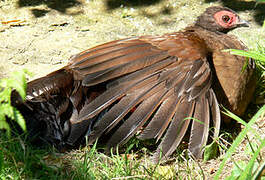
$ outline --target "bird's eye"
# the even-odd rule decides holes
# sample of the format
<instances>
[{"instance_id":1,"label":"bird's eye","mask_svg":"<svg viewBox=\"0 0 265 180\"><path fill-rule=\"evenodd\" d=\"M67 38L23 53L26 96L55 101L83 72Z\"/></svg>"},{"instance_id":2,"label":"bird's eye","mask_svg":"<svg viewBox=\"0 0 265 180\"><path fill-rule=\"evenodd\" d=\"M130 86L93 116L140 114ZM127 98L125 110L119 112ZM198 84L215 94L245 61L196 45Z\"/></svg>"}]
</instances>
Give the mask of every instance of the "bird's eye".
<instances>
[{"instance_id":1,"label":"bird's eye","mask_svg":"<svg viewBox=\"0 0 265 180\"><path fill-rule=\"evenodd\" d=\"M222 16L223 23L224 22L226 23L230 21L230 17L227 15L226 15Z\"/></svg>"}]
</instances>

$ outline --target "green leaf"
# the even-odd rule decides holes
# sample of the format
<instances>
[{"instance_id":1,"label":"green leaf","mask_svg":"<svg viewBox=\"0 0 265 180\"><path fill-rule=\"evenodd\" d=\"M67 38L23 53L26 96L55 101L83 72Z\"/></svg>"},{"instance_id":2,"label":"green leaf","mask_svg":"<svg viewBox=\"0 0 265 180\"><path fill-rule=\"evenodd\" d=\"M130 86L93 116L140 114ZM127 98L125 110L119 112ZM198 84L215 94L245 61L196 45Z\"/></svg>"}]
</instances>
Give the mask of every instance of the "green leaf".
<instances>
[{"instance_id":1,"label":"green leaf","mask_svg":"<svg viewBox=\"0 0 265 180\"><path fill-rule=\"evenodd\" d=\"M4 102L9 103L10 101L11 88L4 88L0 93L0 102L3 103ZM0 85L0 87L4 87L2 86Z\"/></svg>"},{"instance_id":2,"label":"green leaf","mask_svg":"<svg viewBox=\"0 0 265 180\"><path fill-rule=\"evenodd\" d=\"M9 125L6 121L0 121L0 129L5 129L7 133L7 134L10 138L11 133Z\"/></svg>"},{"instance_id":3,"label":"green leaf","mask_svg":"<svg viewBox=\"0 0 265 180\"><path fill-rule=\"evenodd\" d=\"M0 103L0 108L3 113L3 114L12 119L14 118L13 110L11 105L7 103L2 103L1 105Z\"/></svg>"},{"instance_id":4,"label":"green leaf","mask_svg":"<svg viewBox=\"0 0 265 180\"><path fill-rule=\"evenodd\" d=\"M5 114L3 113L3 111L0 111L0 123L1 121L5 121ZM0 108L2 107L0 106ZM1 104L0 104L1 105Z\"/></svg>"},{"instance_id":5,"label":"green leaf","mask_svg":"<svg viewBox=\"0 0 265 180\"><path fill-rule=\"evenodd\" d=\"M263 160L263 161L259 166L256 171L253 177L253 179L259 179L260 176L261 178L261 180L265 179L265 175L263 171L265 170L265 160Z\"/></svg>"},{"instance_id":6,"label":"green leaf","mask_svg":"<svg viewBox=\"0 0 265 180\"><path fill-rule=\"evenodd\" d=\"M191 117L186 117L188 118L184 118L183 121L188 120L192 120L197 122L203 125L204 125L204 122L198 119Z\"/></svg>"},{"instance_id":7,"label":"green leaf","mask_svg":"<svg viewBox=\"0 0 265 180\"><path fill-rule=\"evenodd\" d=\"M216 157L217 157L218 145L214 140L212 143L206 146L205 145L204 156L204 161L207 161Z\"/></svg>"},{"instance_id":8,"label":"green leaf","mask_svg":"<svg viewBox=\"0 0 265 180\"><path fill-rule=\"evenodd\" d=\"M26 75L27 71L25 70L21 71L17 71L12 73L12 80L13 80L10 85L12 85L13 88L16 89L22 98L24 100L26 96L26 85L27 87L26 80Z\"/></svg>"},{"instance_id":9,"label":"green leaf","mask_svg":"<svg viewBox=\"0 0 265 180\"><path fill-rule=\"evenodd\" d=\"M235 180L236 178L235 172L233 171L232 171L230 176L225 178L225 180Z\"/></svg>"},{"instance_id":10,"label":"green leaf","mask_svg":"<svg viewBox=\"0 0 265 180\"><path fill-rule=\"evenodd\" d=\"M21 113L15 108L13 108L13 112L15 121L17 122L24 131L26 131L26 123Z\"/></svg>"},{"instance_id":11,"label":"green leaf","mask_svg":"<svg viewBox=\"0 0 265 180\"><path fill-rule=\"evenodd\" d=\"M265 3L265 0L256 0L256 2L261 3L263 3L261 2Z\"/></svg>"},{"instance_id":12,"label":"green leaf","mask_svg":"<svg viewBox=\"0 0 265 180\"><path fill-rule=\"evenodd\" d=\"M11 93L14 89L18 92L22 99L25 99L26 95L26 85L27 87L26 79L26 75L30 75L30 73L26 70L22 70L24 71L13 72L11 78L5 78L0 80L0 111L1 109L0 116L0 129L5 129L9 137L10 135L10 129L9 125L6 121L6 117L7 117L12 120L15 120L21 128L25 131L26 131L26 124L24 119L20 112L11 105Z\"/></svg>"},{"instance_id":13,"label":"green leaf","mask_svg":"<svg viewBox=\"0 0 265 180\"><path fill-rule=\"evenodd\" d=\"M247 166L248 165L246 161L236 161L238 162L234 162L234 164L231 174L227 179L226 177L226 180L229 179L238 179L242 178L242 174L244 174L246 172ZM255 163L252 167L254 168L252 169L257 169L258 165L258 163ZM251 179L253 178L250 178L250 176L252 177L252 171L249 172L249 179Z\"/></svg>"}]
</instances>

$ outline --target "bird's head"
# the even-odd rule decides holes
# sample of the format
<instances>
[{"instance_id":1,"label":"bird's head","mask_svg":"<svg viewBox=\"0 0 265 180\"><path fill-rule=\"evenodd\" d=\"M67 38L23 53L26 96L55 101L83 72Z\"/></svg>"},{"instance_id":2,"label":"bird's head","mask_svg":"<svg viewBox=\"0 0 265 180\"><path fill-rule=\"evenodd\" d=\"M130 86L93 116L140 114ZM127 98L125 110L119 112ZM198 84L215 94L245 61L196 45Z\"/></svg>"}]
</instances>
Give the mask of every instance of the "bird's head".
<instances>
[{"instance_id":1,"label":"bird's head","mask_svg":"<svg viewBox=\"0 0 265 180\"><path fill-rule=\"evenodd\" d=\"M249 25L247 21L240 19L240 17L232 10L228 8L219 6L215 6L207 8L203 14L199 16L196 22L196 25L204 28L205 29L216 32L220 32L225 33L229 32L229 31L238 27L249 27Z\"/></svg>"}]
</instances>

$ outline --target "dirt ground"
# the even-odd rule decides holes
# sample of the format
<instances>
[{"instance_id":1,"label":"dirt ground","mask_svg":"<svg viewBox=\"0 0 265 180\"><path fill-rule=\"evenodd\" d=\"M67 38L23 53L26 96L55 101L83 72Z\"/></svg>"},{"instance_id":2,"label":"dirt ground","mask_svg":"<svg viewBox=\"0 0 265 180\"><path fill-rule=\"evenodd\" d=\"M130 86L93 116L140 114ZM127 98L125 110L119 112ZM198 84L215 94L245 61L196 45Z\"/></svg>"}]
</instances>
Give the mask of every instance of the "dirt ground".
<instances>
[{"instance_id":1,"label":"dirt ground","mask_svg":"<svg viewBox=\"0 0 265 180\"><path fill-rule=\"evenodd\" d=\"M151 34L160 34L177 31L194 22L196 18L205 8L215 5L225 5L230 7L239 12L240 17L251 23L251 27L238 29L231 32L251 48L257 47L257 42L261 45L265 46L265 29L260 25L263 23L265 15L265 4L255 5L255 1L216 1L184 0L180 1L174 0L145 0L141 1L109 0L57 0L53 1L47 0L0 0L0 77L6 77L10 72L25 68L34 73L34 78L44 75L67 64L69 58L73 55L88 48L107 41L133 36ZM210 171L209 167L218 169L218 162L212 161L203 164L205 171ZM240 156L234 158L245 159Z\"/></svg>"},{"instance_id":2,"label":"dirt ground","mask_svg":"<svg viewBox=\"0 0 265 180\"><path fill-rule=\"evenodd\" d=\"M112 40L133 36L148 34L161 34L176 31L195 21L196 17L207 7L222 3L205 3L204 1L194 0L190 1L162 0L138 1L130 1L133 3L121 4L129 1L107 0L58 0L54 1L38 0L5 0L0 2L0 77L6 76L11 72L19 69L26 68L35 74L34 78L41 76L61 67L66 64L71 56L79 52L101 43ZM255 43L265 39L264 29L259 25L264 17L264 12L259 12L264 6L254 8L253 2L243 6L239 14L245 19L251 22L252 28L242 28L233 32L235 34L250 47L255 47ZM250 10L243 10L247 7Z\"/></svg>"}]
</instances>

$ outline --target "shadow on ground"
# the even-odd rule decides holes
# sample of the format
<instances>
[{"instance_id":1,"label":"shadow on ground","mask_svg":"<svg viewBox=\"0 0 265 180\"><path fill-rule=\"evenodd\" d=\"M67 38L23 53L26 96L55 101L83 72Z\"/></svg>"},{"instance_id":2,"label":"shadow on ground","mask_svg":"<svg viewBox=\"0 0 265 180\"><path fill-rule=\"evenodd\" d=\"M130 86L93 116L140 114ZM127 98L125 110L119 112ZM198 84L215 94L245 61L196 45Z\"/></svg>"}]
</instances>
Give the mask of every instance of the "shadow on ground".
<instances>
[{"instance_id":1,"label":"shadow on ground","mask_svg":"<svg viewBox=\"0 0 265 180\"><path fill-rule=\"evenodd\" d=\"M120 7L124 5L128 7L132 7L147 6L155 4L160 2L164 0L105 0L106 6L108 10L112 10Z\"/></svg>"},{"instance_id":2,"label":"shadow on ground","mask_svg":"<svg viewBox=\"0 0 265 180\"><path fill-rule=\"evenodd\" d=\"M18 3L18 7L26 7L30 6L33 7L41 5L46 5L49 9L53 9L61 13L65 13L66 15L66 10L69 8L80 5L83 3L77 0L19 0ZM50 10L46 10L37 8L33 9L32 8L32 12L35 17L41 17L47 14Z\"/></svg>"},{"instance_id":3,"label":"shadow on ground","mask_svg":"<svg viewBox=\"0 0 265 180\"><path fill-rule=\"evenodd\" d=\"M31 10L32 12L35 17L41 17L46 15L50 10L55 10L61 13L67 14L67 9L76 6L83 5L82 0L19 0L18 3L18 7L35 7L37 8L35 8ZM159 3L160 2L164 0L104 0L105 4L107 10L113 10L117 8L119 8L123 6L132 7L136 7L147 6ZM39 6L41 5L45 5L50 9L42 9L35 6Z\"/></svg>"},{"instance_id":4,"label":"shadow on ground","mask_svg":"<svg viewBox=\"0 0 265 180\"><path fill-rule=\"evenodd\" d=\"M261 25L264 23L265 15L265 3L261 3L257 4L255 1L251 1L233 0L221 0L220 2L225 6L230 8L238 12L243 11L249 10L253 10L255 11L254 16L255 21L260 25ZM213 2L219 1L217 0L205 0L206 3Z\"/></svg>"}]
</instances>

